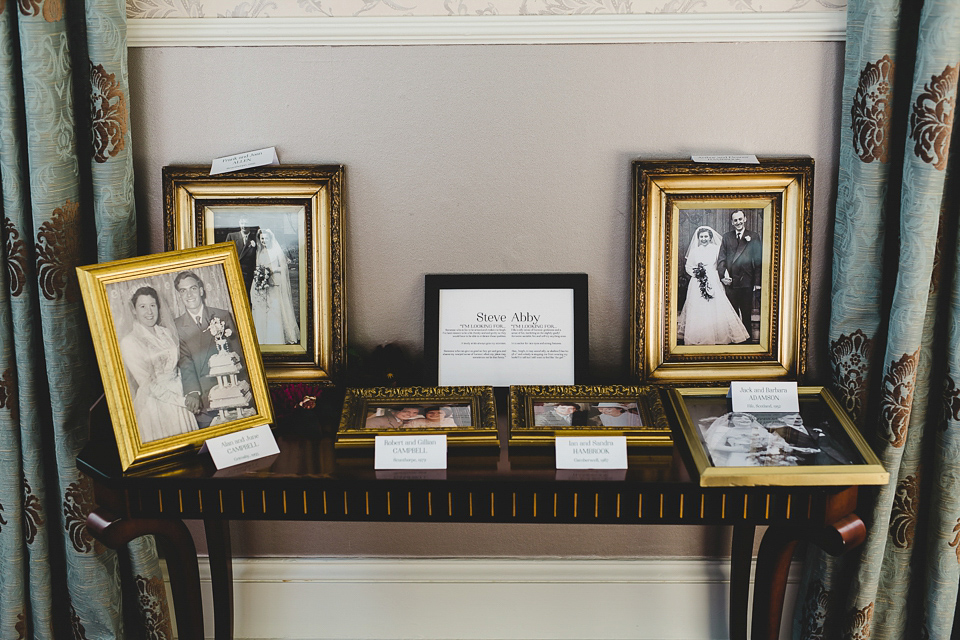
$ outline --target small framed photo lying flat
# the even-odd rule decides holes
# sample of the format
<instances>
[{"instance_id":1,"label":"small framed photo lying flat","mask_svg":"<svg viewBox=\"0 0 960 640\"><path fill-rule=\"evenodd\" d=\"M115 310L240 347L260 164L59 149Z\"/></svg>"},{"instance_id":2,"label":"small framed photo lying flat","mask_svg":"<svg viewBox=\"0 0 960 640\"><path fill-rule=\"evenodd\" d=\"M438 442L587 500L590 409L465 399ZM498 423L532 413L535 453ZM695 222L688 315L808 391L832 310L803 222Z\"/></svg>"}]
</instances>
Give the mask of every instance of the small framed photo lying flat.
<instances>
[{"instance_id":1,"label":"small framed photo lying flat","mask_svg":"<svg viewBox=\"0 0 960 640\"><path fill-rule=\"evenodd\" d=\"M346 343L343 186L344 168L339 165L284 165L263 167L210 176L208 166L167 166L162 170L165 205L165 245L168 250L183 249L231 241L236 247L246 294L269 380L335 382L344 368Z\"/></svg>"},{"instance_id":2,"label":"small framed photo lying flat","mask_svg":"<svg viewBox=\"0 0 960 640\"><path fill-rule=\"evenodd\" d=\"M876 456L834 397L823 387L799 387L799 413L767 412L732 412L726 388L671 388L669 394L702 486L837 486L886 484L889 476Z\"/></svg>"},{"instance_id":3,"label":"small framed photo lying flat","mask_svg":"<svg viewBox=\"0 0 960 640\"><path fill-rule=\"evenodd\" d=\"M78 276L123 469L164 459L174 454L198 449L206 439L273 422L272 407L235 250L231 242L77 268Z\"/></svg>"},{"instance_id":4,"label":"small framed photo lying flat","mask_svg":"<svg viewBox=\"0 0 960 640\"><path fill-rule=\"evenodd\" d=\"M377 435L396 435L443 434L447 436L449 447L471 446L488 446L499 444L493 387L448 386L444 387L368 388L347 389L336 442L337 448L353 448L372 447Z\"/></svg>"},{"instance_id":5,"label":"small framed photo lying flat","mask_svg":"<svg viewBox=\"0 0 960 640\"><path fill-rule=\"evenodd\" d=\"M628 446L670 446L672 442L670 427L657 388L615 385L609 386L554 386L533 385L510 387L510 446L551 446L556 436L626 435Z\"/></svg>"},{"instance_id":6,"label":"small framed photo lying flat","mask_svg":"<svg viewBox=\"0 0 960 640\"><path fill-rule=\"evenodd\" d=\"M761 159L759 164L714 165L683 161L634 161L633 166L634 208L633 243L633 295L631 333L631 363L635 378L647 382L682 384L740 380L801 379L805 373L812 222L813 159L807 158Z\"/></svg>"},{"instance_id":7,"label":"small framed photo lying flat","mask_svg":"<svg viewBox=\"0 0 960 640\"><path fill-rule=\"evenodd\" d=\"M587 367L588 345L587 274L449 274L425 276L424 354L427 379L438 385L485 385L503 387L520 384L574 384L584 379Z\"/></svg>"}]
</instances>

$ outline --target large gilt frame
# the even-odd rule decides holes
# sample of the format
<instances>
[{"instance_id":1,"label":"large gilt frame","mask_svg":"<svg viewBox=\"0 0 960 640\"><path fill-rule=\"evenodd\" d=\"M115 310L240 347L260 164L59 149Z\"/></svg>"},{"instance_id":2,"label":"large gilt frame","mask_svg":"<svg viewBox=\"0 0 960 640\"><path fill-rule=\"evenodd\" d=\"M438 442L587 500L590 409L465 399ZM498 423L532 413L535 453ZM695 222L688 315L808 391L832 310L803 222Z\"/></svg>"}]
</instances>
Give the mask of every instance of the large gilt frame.
<instances>
[{"instance_id":1,"label":"large gilt frame","mask_svg":"<svg viewBox=\"0 0 960 640\"><path fill-rule=\"evenodd\" d=\"M205 208L208 203L238 207L268 207L286 204L303 206L306 213L301 238L306 274L300 296L306 317L301 320L302 344L286 347L279 345L261 345L267 376L273 382L298 381L336 382L345 368L346 352L346 313L343 198L344 168L340 165L280 165L209 176L209 166L169 166L162 168L165 209L165 245L168 251L212 244L214 231Z\"/></svg>"},{"instance_id":2,"label":"large gilt frame","mask_svg":"<svg viewBox=\"0 0 960 640\"><path fill-rule=\"evenodd\" d=\"M233 243L221 243L216 245L98 264L77 268L79 282L103 383L105 397L115 433L122 469L156 463L173 455L198 449L207 439L273 422L273 411L260 353L257 347L249 309L242 294L243 282ZM142 442L120 348L115 319L112 313L107 289L109 285L154 276L168 276L171 280L177 272L194 270L211 266L222 266L230 302L244 361L247 365L250 388L257 413L217 425L148 442Z\"/></svg>"},{"instance_id":3,"label":"large gilt frame","mask_svg":"<svg viewBox=\"0 0 960 640\"><path fill-rule=\"evenodd\" d=\"M810 285L811 217L814 161L809 158L761 159L758 165L710 165L684 161L637 161L633 163L634 214L632 235L633 267L631 342L631 369L636 380L674 384L708 383L741 379L795 379L805 374L808 316L807 298ZM717 219L736 209L753 209L763 221L762 237L753 239L762 243L762 283L759 290L760 306L759 332L751 344L709 345L684 345L678 337L678 320L684 301L679 298L680 266L689 238L680 236L681 217L687 212L703 215L708 211L716 211Z\"/></svg>"},{"instance_id":4,"label":"large gilt frame","mask_svg":"<svg viewBox=\"0 0 960 640\"><path fill-rule=\"evenodd\" d=\"M373 446L377 435L447 434L449 446L494 446L499 444L495 402L492 386L460 386L426 387L411 387L391 388L383 387L347 389L343 406L336 444L336 448L369 448ZM400 404L442 405L447 404L470 404L473 425L467 426L432 428L428 430L412 428L369 429L363 426L369 406L387 406Z\"/></svg>"}]
</instances>

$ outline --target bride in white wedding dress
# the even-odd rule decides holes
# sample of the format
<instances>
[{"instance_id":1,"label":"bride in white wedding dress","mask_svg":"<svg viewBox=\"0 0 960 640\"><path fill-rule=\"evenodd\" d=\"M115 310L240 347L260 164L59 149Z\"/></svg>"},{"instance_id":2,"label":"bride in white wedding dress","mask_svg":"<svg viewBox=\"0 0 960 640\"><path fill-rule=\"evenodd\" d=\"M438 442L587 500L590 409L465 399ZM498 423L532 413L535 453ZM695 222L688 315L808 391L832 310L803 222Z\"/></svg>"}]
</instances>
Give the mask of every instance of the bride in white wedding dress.
<instances>
[{"instance_id":1,"label":"bride in white wedding dress","mask_svg":"<svg viewBox=\"0 0 960 640\"><path fill-rule=\"evenodd\" d=\"M678 339L682 339L684 345L715 345L739 343L748 340L750 336L727 297L717 269L717 259L720 251L721 235L710 226L701 226L696 229L690 242L685 261L685 270L691 277L687 291L686 300L678 319L677 329Z\"/></svg>"},{"instance_id":2,"label":"bride in white wedding dress","mask_svg":"<svg viewBox=\"0 0 960 640\"><path fill-rule=\"evenodd\" d=\"M261 229L258 234L256 264L250 298L253 318L258 340L262 344L297 344L300 340L300 332L294 309L286 257L273 232L269 229Z\"/></svg>"}]
</instances>

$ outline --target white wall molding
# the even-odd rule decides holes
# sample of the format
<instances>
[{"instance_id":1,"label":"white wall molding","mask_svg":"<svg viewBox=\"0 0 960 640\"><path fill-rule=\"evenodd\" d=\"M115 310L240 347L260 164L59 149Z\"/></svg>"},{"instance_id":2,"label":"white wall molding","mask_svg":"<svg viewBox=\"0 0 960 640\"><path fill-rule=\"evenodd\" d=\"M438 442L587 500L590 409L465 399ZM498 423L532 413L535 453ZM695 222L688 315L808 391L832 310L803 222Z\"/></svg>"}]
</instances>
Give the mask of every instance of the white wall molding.
<instances>
[{"instance_id":1,"label":"white wall molding","mask_svg":"<svg viewBox=\"0 0 960 640\"><path fill-rule=\"evenodd\" d=\"M235 559L234 564L235 638L305 639L482 638L486 639L603 638L708 640L727 637L729 562L702 558L583 559L288 558ZM213 637L209 567L201 563L201 577L207 638ZM792 567L787 593L788 620L797 588L798 565ZM789 624L785 624L780 637L789 638Z\"/></svg>"},{"instance_id":2,"label":"white wall molding","mask_svg":"<svg viewBox=\"0 0 960 640\"><path fill-rule=\"evenodd\" d=\"M825 11L794 13L642 14L535 16L336 17L256 18L131 18L128 22L128 47L213 46L385 45L518 44L792 41L844 41L846 12Z\"/></svg>"}]
</instances>

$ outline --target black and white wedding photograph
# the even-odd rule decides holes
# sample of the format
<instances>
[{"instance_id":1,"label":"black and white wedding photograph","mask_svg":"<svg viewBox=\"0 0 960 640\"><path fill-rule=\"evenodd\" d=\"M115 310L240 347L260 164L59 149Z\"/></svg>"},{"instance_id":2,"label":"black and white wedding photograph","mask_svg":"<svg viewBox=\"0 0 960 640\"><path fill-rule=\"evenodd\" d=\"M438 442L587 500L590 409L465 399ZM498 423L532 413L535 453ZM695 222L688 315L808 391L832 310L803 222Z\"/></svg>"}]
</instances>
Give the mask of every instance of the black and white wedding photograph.
<instances>
[{"instance_id":1,"label":"black and white wedding photograph","mask_svg":"<svg viewBox=\"0 0 960 640\"><path fill-rule=\"evenodd\" d=\"M679 263L675 265L677 276L677 343L684 345L713 345L758 344L760 339L763 256L764 209L759 208L720 208L716 209L681 209L677 218Z\"/></svg>"},{"instance_id":2,"label":"black and white wedding photograph","mask_svg":"<svg viewBox=\"0 0 960 640\"><path fill-rule=\"evenodd\" d=\"M259 342L264 347L279 345L300 345L302 338L301 328L306 306L304 280L306 274L303 268L305 247L302 241L305 212L303 205L267 205L247 206L230 204L205 206L204 217L213 228L214 242L233 242L236 248Z\"/></svg>"},{"instance_id":3,"label":"black and white wedding photograph","mask_svg":"<svg viewBox=\"0 0 960 640\"><path fill-rule=\"evenodd\" d=\"M140 442L144 444L257 414L250 386L250 376L241 343L222 265L214 265L169 272L107 284L106 290L134 412Z\"/></svg>"}]
</instances>

